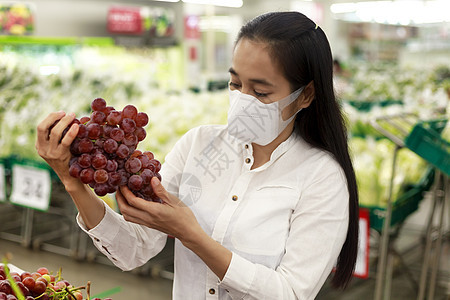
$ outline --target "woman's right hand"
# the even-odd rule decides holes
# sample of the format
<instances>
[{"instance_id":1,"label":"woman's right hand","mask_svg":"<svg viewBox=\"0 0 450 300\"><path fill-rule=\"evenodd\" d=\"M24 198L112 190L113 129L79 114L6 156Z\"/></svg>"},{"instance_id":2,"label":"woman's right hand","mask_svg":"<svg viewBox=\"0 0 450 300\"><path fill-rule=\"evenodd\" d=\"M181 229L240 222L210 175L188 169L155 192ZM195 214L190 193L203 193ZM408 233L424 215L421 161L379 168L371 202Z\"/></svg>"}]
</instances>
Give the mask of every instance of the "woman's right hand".
<instances>
[{"instance_id":1,"label":"woman's right hand","mask_svg":"<svg viewBox=\"0 0 450 300\"><path fill-rule=\"evenodd\" d=\"M42 120L37 127L37 138L35 146L38 153L50 166L56 173L66 188L71 184L77 184L79 180L69 175L69 162L72 156L70 152L70 145L77 135L79 128L77 124L73 124L62 139L61 139L64 129L71 124L75 117L75 114L71 113L67 114L63 111L50 113L44 120ZM56 121L57 123L52 129L51 127Z\"/></svg>"}]
</instances>

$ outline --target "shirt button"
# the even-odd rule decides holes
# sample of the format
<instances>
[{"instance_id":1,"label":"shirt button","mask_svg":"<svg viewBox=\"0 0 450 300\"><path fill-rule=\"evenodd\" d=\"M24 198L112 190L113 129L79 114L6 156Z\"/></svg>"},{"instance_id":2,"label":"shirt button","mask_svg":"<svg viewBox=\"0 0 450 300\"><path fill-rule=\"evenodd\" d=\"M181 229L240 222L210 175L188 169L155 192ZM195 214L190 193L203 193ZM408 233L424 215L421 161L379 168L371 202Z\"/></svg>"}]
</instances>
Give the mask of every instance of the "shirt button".
<instances>
[{"instance_id":1,"label":"shirt button","mask_svg":"<svg viewBox=\"0 0 450 300\"><path fill-rule=\"evenodd\" d=\"M249 145L247 143L245 146L245 149L248 149L249 147Z\"/></svg>"},{"instance_id":2,"label":"shirt button","mask_svg":"<svg viewBox=\"0 0 450 300\"><path fill-rule=\"evenodd\" d=\"M247 164L251 162L251 159L250 158L246 158L245 161Z\"/></svg>"},{"instance_id":3,"label":"shirt button","mask_svg":"<svg viewBox=\"0 0 450 300\"><path fill-rule=\"evenodd\" d=\"M237 201L238 200L238 196L234 195L233 194L232 199L233 201Z\"/></svg>"},{"instance_id":4,"label":"shirt button","mask_svg":"<svg viewBox=\"0 0 450 300\"><path fill-rule=\"evenodd\" d=\"M209 288L209 294L214 295L215 293L215 289L211 288L210 290Z\"/></svg>"}]
</instances>

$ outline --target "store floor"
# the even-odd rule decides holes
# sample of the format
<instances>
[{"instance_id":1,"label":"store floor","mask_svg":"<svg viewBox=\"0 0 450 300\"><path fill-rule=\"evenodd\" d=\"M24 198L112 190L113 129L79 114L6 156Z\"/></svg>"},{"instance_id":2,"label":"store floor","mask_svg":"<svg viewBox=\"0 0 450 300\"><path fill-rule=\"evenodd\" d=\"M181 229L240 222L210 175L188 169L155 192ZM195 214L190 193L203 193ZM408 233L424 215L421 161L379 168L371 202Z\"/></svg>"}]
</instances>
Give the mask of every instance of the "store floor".
<instances>
[{"instance_id":1,"label":"store floor","mask_svg":"<svg viewBox=\"0 0 450 300\"><path fill-rule=\"evenodd\" d=\"M135 272L124 272L100 259L83 260L79 261L65 255L58 254L43 250L33 250L16 242L0 239L0 251L2 255L8 251L12 256L10 263L24 270L31 271L43 266L55 271L61 267L64 278L76 285L85 285L89 279L91 283L91 295L103 297L109 296L116 300L132 300L136 299L161 300L171 299L172 280L160 277L155 274L170 274L170 272L164 272L164 268L170 268L168 261L157 257L156 261L144 276ZM424 223L428 215L431 202L423 200L420 209L408 218L393 246L401 253L411 275L417 282L420 277L420 272L423 259L423 241ZM377 266L371 266L371 276L367 279L361 279L355 278L345 292L340 292L330 289L328 282L318 295L317 300L329 299L348 300L373 299L375 288L375 276L373 269ZM443 244L435 296L435 300L450 300L450 252L449 237L447 233ZM394 272L390 299L397 300L408 300L417 298L417 290L405 271L398 267L398 261L394 260L396 267ZM446 220L445 228L449 228ZM376 250L372 250L372 257ZM158 261L162 264L157 267Z\"/></svg>"}]
</instances>

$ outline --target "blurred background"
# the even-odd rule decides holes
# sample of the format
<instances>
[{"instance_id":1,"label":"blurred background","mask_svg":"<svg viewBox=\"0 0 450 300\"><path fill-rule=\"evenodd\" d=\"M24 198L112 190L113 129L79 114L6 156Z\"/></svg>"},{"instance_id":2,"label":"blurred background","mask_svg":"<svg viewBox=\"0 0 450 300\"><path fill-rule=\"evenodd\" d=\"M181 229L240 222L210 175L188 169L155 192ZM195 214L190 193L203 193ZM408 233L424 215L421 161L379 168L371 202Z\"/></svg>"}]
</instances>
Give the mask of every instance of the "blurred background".
<instances>
[{"instance_id":1,"label":"blurred background","mask_svg":"<svg viewBox=\"0 0 450 300\"><path fill-rule=\"evenodd\" d=\"M74 112L80 117L90 114L90 102L98 96L119 109L130 103L149 114L146 139L139 144L139 149L152 151L161 162L174 144L188 129L203 124L225 124L228 107L227 81L234 40L239 29L246 21L264 12L292 10L302 12L318 24L327 34L335 61L335 87L347 117L351 150L359 183L362 236L355 279L345 292L333 291L327 283L319 294L319 299L450 299L449 219L450 127L447 123L450 105L450 0L351 1L347 0L175 0L109 1L38 0L34 1L0 1L0 255L11 254L9 261L22 270L33 271L42 265L56 271L62 266L64 277L81 285L90 280L97 296L117 299L170 299L173 273L173 240L169 241L163 252L144 266L131 272L123 272L112 266L75 224L75 208L55 175L38 156L34 147L37 124L50 112L60 110ZM113 193L102 198L113 208L117 209Z\"/></svg>"}]
</instances>

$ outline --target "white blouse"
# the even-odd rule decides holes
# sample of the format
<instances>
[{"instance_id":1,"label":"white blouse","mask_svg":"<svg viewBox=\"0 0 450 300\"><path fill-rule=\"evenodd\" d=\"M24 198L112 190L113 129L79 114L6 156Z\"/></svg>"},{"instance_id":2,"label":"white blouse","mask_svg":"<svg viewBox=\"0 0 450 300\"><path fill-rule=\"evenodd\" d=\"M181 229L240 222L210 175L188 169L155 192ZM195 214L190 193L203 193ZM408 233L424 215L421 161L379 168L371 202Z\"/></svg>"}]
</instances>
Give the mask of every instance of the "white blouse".
<instances>
[{"instance_id":1,"label":"white blouse","mask_svg":"<svg viewBox=\"0 0 450 300\"><path fill-rule=\"evenodd\" d=\"M202 228L214 239L232 252L232 260L222 281L204 264L202 260L176 240L175 245L173 299L314 299L332 270L346 237L348 222L348 194L345 176L341 168L331 155L326 152L312 147L294 133L273 152L269 162L260 167L250 170L253 162L252 145L238 144L228 136L226 125L210 125L193 129L180 139L166 158L161 173L163 179L162 183L168 191L175 194L191 208ZM90 235L97 248L122 270L130 270L144 264L164 248L167 236L155 230L125 221L122 216L106 206L106 213L102 221L93 229L87 230L80 216L77 217L80 227Z\"/></svg>"}]
</instances>

